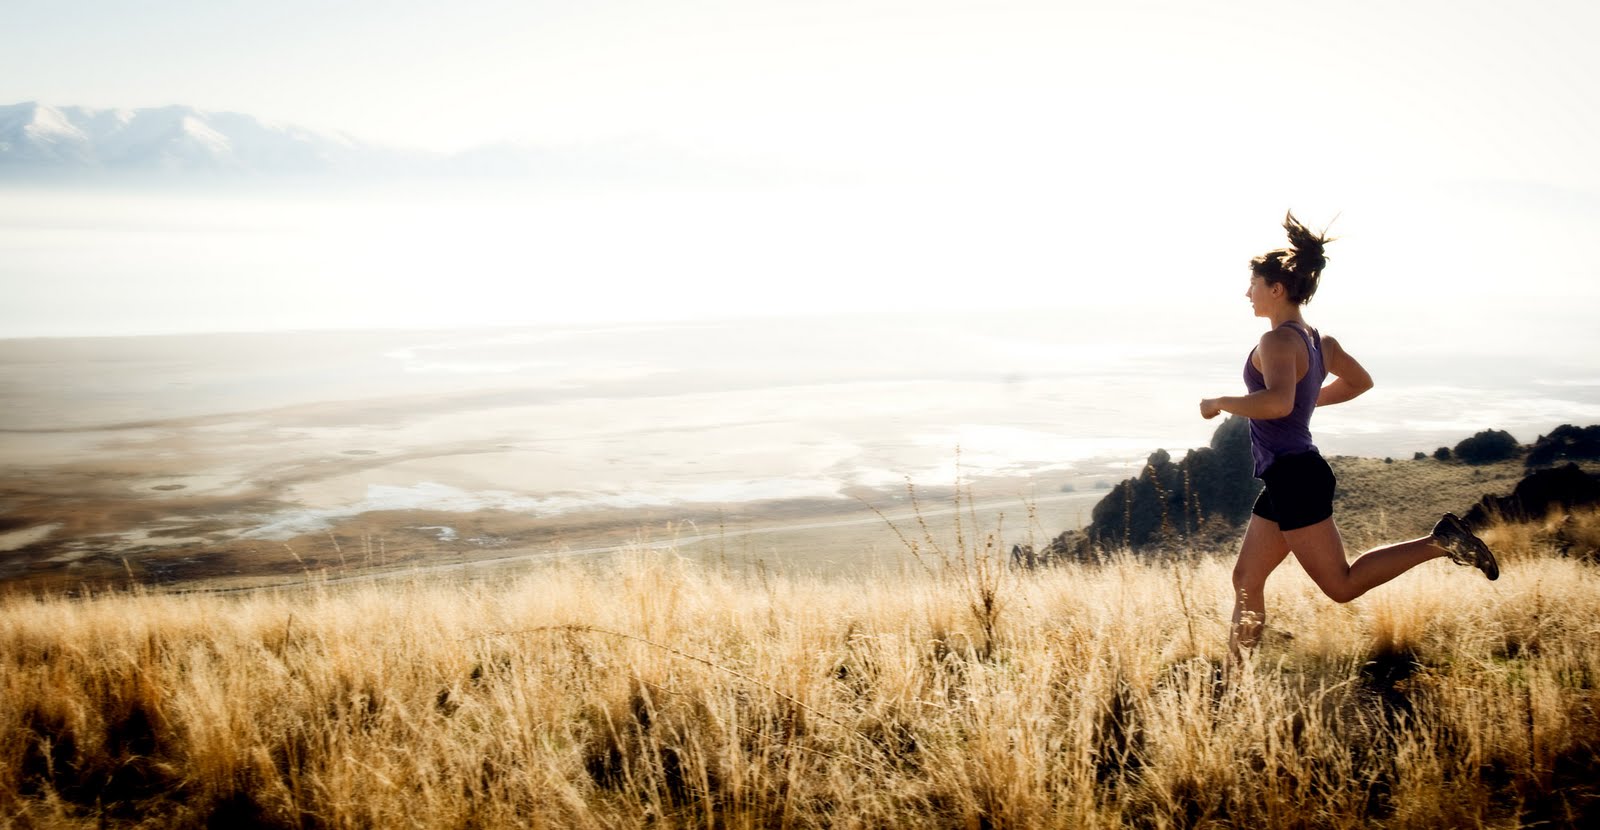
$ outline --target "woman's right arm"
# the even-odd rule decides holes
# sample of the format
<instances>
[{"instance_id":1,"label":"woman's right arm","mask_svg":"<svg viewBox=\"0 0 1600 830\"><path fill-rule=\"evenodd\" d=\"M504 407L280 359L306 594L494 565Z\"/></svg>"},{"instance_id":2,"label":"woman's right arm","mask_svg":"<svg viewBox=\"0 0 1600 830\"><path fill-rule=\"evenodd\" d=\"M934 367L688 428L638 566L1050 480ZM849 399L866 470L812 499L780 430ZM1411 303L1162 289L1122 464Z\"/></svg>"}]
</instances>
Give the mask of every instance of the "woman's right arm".
<instances>
[{"instance_id":1,"label":"woman's right arm","mask_svg":"<svg viewBox=\"0 0 1600 830\"><path fill-rule=\"evenodd\" d=\"M1296 383L1296 351L1305 349L1298 335L1285 329L1277 329L1263 334L1256 351L1265 387L1242 396L1227 396L1205 399L1199 403L1202 418L1210 419L1224 411L1249 419L1272 419L1284 417L1291 413L1294 406Z\"/></svg>"},{"instance_id":2,"label":"woman's right arm","mask_svg":"<svg viewBox=\"0 0 1600 830\"><path fill-rule=\"evenodd\" d=\"M1352 399L1371 389L1374 384L1370 375L1355 358L1348 354L1334 338L1323 335L1321 343L1325 367L1336 379L1321 388L1317 402L1318 407L1341 403Z\"/></svg>"}]
</instances>

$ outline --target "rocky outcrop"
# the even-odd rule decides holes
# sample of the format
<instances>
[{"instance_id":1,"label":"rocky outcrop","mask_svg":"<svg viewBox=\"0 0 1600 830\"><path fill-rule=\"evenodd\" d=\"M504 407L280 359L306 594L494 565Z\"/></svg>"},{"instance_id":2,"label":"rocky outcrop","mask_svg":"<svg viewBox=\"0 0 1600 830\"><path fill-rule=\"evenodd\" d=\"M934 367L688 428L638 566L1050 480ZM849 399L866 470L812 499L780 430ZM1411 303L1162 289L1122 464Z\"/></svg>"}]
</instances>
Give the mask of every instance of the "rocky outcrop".
<instances>
[{"instance_id":1,"label":"rocky outcrop","mask_svg":"<svg viewBox=\"0 0 1600 830\"><path fill-rule=\"evenodd\" d=\"M1247 520L1261 485L1253 476L1247 418L1229 417L1214 433L1209 447L1190 450L1182 460L1174 462L1164 449L1152 453L1139 476L1117 484L1092 510L1090 524L1081 530L1064 532L1038 553L1019 545L1013 552L1014 561L1023 567L1058 560L1092 560L1108 549L1149 547L1156 544L1183 541L1193 544L1228 537Z\"/></svg>"},{"instance_id":2,"label":"rocky outcrop","mask_svg":"<svg viewBox=\"0 0 1600 830\"><path fill-rule=\"evenodd\" d=\"M1138 476L1119 483L1092 509L1090 524L1080 530L1063 532L1040 550L1017 544L1011 553L1015 566L1029 568L1057 561L1097 561L1109 550L1199 549L1234 543L1262 486L1253 476L1247 419L1231 417L1214 433L1209 447L1192 450L1179 462L1162 449L1152 454ZM1482 528L1496 520L1542 520L1553 511L1600 505L1600 475L1587 473L1571 461L1564 466L1531 472L1506 496L1485 495L1463 516L1471 527ZM1600 425L1580 428L1564 424L1528 448L1527 462L1531 466L1555 459L1600 460ZM1492 430L1473 436L1481 444L1486 440L1521 451L1509 434ZM1582 540L1562 543L1562 550L1595 550L1595 545Z\"/></svg>"},{"instance_id":3,"label":"rocky outcrop","mask_svg":"<svg viewBox=\"0 0 1600 830\"><path fill-rule=\"evenodd\" d=\"M1536 471L1523 478L1508 496L1485 495L1463 518L1474 529L1484 527L1498 519L1519 521L1544 519L1553 509L1571 510L1572 508L1600 504L1600 477L1583 471L1576 463L1569 463L1564 466Z\"/></svg>"},{"instance_id":4,"label":"rocky outcrop","mask_svg":"<svg viewBox=\"0 0 1600 830\"><path fill-rule=\"evenodd\" d=\"M1547 466L1560 461L1583 460L1600 460L1600 425L1593 425L1581 428L1568 424L1557 427L1547 436L1540 436L1530 447L1525 463L1530 468Z\"/></svg>"}]
</instances>

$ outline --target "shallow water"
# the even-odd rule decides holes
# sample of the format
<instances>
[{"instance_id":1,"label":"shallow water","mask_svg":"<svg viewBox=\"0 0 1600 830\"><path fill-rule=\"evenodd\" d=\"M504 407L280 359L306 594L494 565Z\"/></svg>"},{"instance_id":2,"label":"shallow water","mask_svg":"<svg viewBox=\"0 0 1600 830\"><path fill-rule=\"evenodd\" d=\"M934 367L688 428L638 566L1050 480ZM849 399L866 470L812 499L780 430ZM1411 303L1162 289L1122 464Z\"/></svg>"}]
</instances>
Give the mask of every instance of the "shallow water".
<instances>
[{"instance_id":1,"label":"shallow water","mask_svg":"<svg viewBox=\"0 0 1600 830\"><path fill-rule=\"evenodd\" d=\"M1203 395L1234 393L1250 332L1155 332L1112 314L865 315L620 326L471 329L454 331L254 334L0 341L0 467L12 512L32 494L88 498L108 514L119 499L139 503L138 521L184 541L203 520L228 524L235 539L282 539L378 511L509 512L540 519L599 510L629 511L682 505L848 501L864 493L974 481L979 494L1089 492L1132 474L1152 450L1204 446L1216 424L1198 419L1195 404ZM1493 425L1528 441L1559 423L1600 421L1600 384L1570 369L1528 373L1525 362L1478 359L1468 368L1443 359L1377 354L1367 361L1381 385L1358 402L1319 412L1314 427L1324 453L1409 456ZM123 542L151 542L149 526L120 528Z\"/></svg>"}]
</instances>

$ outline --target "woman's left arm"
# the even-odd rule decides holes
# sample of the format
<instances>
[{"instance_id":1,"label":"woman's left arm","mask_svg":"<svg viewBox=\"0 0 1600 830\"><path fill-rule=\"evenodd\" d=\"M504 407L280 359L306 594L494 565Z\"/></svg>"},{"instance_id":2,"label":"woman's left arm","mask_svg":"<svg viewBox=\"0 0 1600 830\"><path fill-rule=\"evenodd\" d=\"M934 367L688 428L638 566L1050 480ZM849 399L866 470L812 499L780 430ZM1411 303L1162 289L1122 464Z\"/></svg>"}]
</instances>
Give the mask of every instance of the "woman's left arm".
<instances>
[{"instance_id":1,"label":"woman's left arm","mask_svg":"<svg viewBox=\"0 0 1600 830\"><path fill-rule=\"evenodd\" d=\"M1317 402L1318 407L1341 403L1352 399L1371 389L1374 383L1370 375L1353 356L1346 352L1334 338L1324 335L1321 340L1324 363L1330 375L1335 376L1335 380L1321 388Z\"/></svg>"}]
</instances>

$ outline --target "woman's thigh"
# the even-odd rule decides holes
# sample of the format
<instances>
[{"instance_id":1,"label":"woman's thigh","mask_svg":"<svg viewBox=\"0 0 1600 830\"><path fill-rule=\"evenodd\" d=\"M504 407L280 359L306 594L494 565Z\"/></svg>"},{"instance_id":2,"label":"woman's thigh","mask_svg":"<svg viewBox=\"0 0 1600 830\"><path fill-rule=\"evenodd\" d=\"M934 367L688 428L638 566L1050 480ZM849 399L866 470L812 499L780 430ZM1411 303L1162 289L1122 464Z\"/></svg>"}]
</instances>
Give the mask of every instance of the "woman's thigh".
<instances>
[{"instance_id":1,"label":"woman's thigh","mask_svg":"<svg viewBox=\"0 0 1600 830\"><path fill-rule=\"evenodd\" d=\"M1328 594L1337 598L1348 579L1350 571L1341 537L1333 519L1329 518L1308 527L1290 531L1284 533L1298 561L1311 579Z\"/></svg>"}]
</instances>

